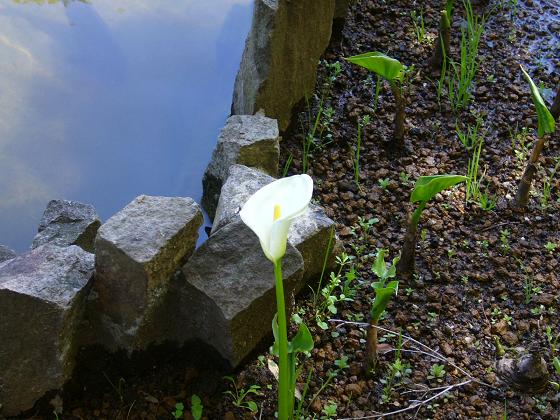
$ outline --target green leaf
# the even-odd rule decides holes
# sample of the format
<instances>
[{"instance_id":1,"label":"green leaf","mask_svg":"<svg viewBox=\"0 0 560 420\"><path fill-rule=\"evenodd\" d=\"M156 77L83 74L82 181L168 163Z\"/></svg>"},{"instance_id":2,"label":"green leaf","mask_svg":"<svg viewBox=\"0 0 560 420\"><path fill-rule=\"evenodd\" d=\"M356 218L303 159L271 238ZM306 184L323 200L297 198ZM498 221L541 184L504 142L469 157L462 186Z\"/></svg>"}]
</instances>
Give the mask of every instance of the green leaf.
<instances>
[{"instance_id":1,"label":"green leaf","mask_svg":"<svg viewBox=\"0 0 560 420\"><path fill-rule=\"evenodd\" d=\"M404 66L399 61L380 52L369 52L347 58L346 59L347 61L365 68L381 76L389 81L402 81L404 74Z\"/></svg>"},{"instance_id":2,"label":"green leaf","mask_svg":"<svg viewBox=\"0 0 560 420\"><path fill-rule=\"evenodd\" d=\"M193 394L191 398L191 415L193 416L194 420L200 420L202 416L203 408L203 406L200 398L195 394Z\"/></svg>"},{"instance_id":3,"label":"green leaf","mask_svg":"<svg viewBox=\"0 0 560 420\"><path fill-rule=\"evenodd\" d=\"M555 121L541 96L537 86L536 86L527 72L520 66L524 76L528 83L529 83L532 97L536 110L538 118L538 137L541 138L546 134L554 133L555 129Z\"/></svg>"},{"instance_id":4,"label":"green leaf","mask_svg":"<svg viewBox=\"0 0 560 420\"><path fill-rule=\"evenodd\" d=\"M258 407L256 403L252 401L248 401L247 404L247 406L251 412L256 412L258 411Z\"/></svg>"},{"instance_id":5,"label":"green leaf","mask_svg":"<svg viewBox=\"0 0 560 420\"><path fill-rule=\"evenodd\" d=\"M386 272L387 271L385 261L385 256L387 252L387 250L382 248L378 249L373 267L372 267L374 272L377 276L378 278L383 279L385 278Z\"/></svg>"},{"instance_id":6,"label":"green leaf","mask_svg":"<svg viewBox=\"0 0 560 420\"><path fill-rule=\"evenodd\" d=\"M301 323L297 333L290 344L292 353L304 352L312 350L314 346L313 338L307 326L303 323Z\"/></svg>"},{"instance_id":7,"label":"green leaf","mask_svg":"<svg viewBox=\"0 0 560 420\"><path fill-rule=\"evenodd\" d=\"M553 365L555 369L557 374L560 375L560 359L558 357L554 357L553 361Z\"/></svg>"},{"instance_id":8,"label":"green leaf","mask_svg":"<svg viewBox=\"0 0 560 420\"><path fill-rule=\"evenodd\" d=\"M378 321L390 300L393 294L397 293L398 285L398 281L391 281L386 288L377 289L375 299L373 303L371 311L371 315L372 321L376 322Z\"/></svg>"},{"instance_id":9,"label":"green leaf","mask_svg":"<svg viewBox=\"0 0 560 420\"><path fill-rule=\"evenodd\" d=\"M411 202L427 202L438 193L450 187L467 180L467 177L458 175L448 174L442 174L444 175L424 176L419 177L412 192L410 199Z\"/></svg>"}]
</instances>

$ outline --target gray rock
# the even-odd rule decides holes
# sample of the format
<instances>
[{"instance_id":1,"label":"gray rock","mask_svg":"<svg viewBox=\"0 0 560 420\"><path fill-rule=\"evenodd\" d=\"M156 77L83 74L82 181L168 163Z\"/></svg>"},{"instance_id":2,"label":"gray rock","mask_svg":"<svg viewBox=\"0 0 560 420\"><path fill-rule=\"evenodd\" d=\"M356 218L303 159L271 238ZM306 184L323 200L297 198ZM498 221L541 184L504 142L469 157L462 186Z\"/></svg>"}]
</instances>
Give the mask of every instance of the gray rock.
<instances>
[{"instance_id":1,"label":"gray rock","mask_svg":"<svg viewBox=\"0 0 560 420\"><path fill-rule=\"evenodd\" d=\"M33 240L32 249L47 243L52 243L56 245L65 247L71 245L77 245L89 252L93 252L94 242L97 231L101 223L100 219L93 206L74 201L62 200L51 200L48 204L44 212L39 226L38 233Z\"/></svg>"},{"instance_id":2,"label":"gray rock","mask_svg":"<svg viewBox=\"0 0 560 420\"><path fill-rule=\"evenodd\" d=\"M17 254L11 249L3 245L0 245L0 263L15 258Z\"/></svg>"},{"instance_id":3,"label":"gray rock","mask_svg":"<svg viewBox=\"0 0 560 420\"><path fill-rule=\"evenodd\" d=\"M255 347L263 338L271 334L271 323L276 311L275 283L272 263L264 255L256 235L240 221L236 221L225 226L207 240L192 256L182 270L184 277L176 288L179 325L177 332L178 341L183 342L189 339L197 338L214 347L235 368ZM286 255L283 260L283 273L286 301L291 302L290 296L300 290L302 286L303 259L296 249L288 245Z\"/></svg>"},{"instance_id":4,"label":"gray rock","mask_svg":"<svg viewBox=\"0 0 560 420\"><path fill-rule=\"evenodd\" d=\"M235 83L232 108L232 114L252 114L261 109L265 110L265 115L278 120L281 132L289 126L293 106L312 93L315 85L317 65L330 40L336 0L255 0L252 25L247 39L239 71Z\"/></svg>"},{"instance_id":5,"label":"gray rock","mask_svg":"<svg viewBox=\"0 0 560 420\"><path fill-rule=\"evenodd\" d=\"M235 163L257 168L270 175L276 176L278 170L279 152L279 135L277 121L260 115L234 115L229 118L221 131L217 144L213 152L212 157L203 177L203 192L202 204L209 215L213 219L221 187L227 178L230 166Z\"/></svg>"},{"instance_id":6,"label":"gray rock","mask_svg":"<svg viewBox=\"0 0 560 420\"><path fill-rule=\"evenodd\" d=\"M322 271L331 232L335 223L325 215L321 207L312 204L306 214L296 219L290 228L288 240L292 245L296 247L303 257L304 261L304 281L318 278ZM211 234L215 233L224 226L232 222L240 219L238 213L249 197L261 188L275 179L254 169L241 165L232 165L230 169L230 174L222 189ZM331 253L327 262L327 268L331 267L334 260L332 250L337 241L334 237L331 246Z\"/></svg>"},{"instance_id":7,"label":"gray rock","mask_svg":"<svg viewBox=\"0 0 560 420\"><path fill-rule=\"evenodd\" d=\"M143 196L138 197L99 228L95 244L96 260L96 277L88 317L92 327L92 341L100 343L110 350L124 349L130 352L144 349L151 344L166 340L165 328L160 325L162 308L172 275L181 267L194 250L198 236L198 230L203 221L202 214L197 203L192 198Z\"/></svg>"},{"instance_id":8,"label":"gray rock","mask_svg":"<svg viewBox=\"0 0 560 420\"><path fill-rule=\"evenodd\" d=\"M61 388L70 377L74 366L77 347L75 336L84 310L94 271L94 256L76 246L64 247L46 244L0 265L0 415L11 416L32 408L36 400L48 391Z\"/></svg>"},{"instance_id":9,"label":"gray rock","mask_svg":"<svg viewBox=\"0 0 560 420\"><path fill-rule=\"evenodd\" d=\"M239 219L238 213L247 200L259 189L275 180L272 176L263 173L258 170L242 165L235 164L230 167L227 179L222 187L211 232L213 234L228 223Z\"/></svg>"}]
</instances>

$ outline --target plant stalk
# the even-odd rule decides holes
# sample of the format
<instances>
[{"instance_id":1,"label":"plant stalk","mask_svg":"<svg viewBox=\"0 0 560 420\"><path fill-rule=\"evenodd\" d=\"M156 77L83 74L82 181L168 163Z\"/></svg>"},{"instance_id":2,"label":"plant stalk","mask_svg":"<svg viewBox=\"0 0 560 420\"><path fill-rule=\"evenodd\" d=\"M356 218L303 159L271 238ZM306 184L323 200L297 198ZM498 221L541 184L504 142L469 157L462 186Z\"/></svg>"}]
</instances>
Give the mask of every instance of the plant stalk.
<instances>
[{"instance_id":1,"label":"plant stalk","mask_svg":"<svg viewBox=\"0 0 560 420\"><path fill-rule=\"evenodd\" d=\"M527 206L529 194L531 187L531 185L537 171L536 164L544 147L545 141L544 137L538 139L531 154L528 164L518 185L518 190L516 195L515 204L517 208L523 209Z\"/></svg>"},{"instance_id":2,"label":"plant stalk","mask_svg":"<svg viewBox=\"0 0 560 420\"><path fill-rule=\"evenodd\" d=\"M278 403L278 420L288 420L292 414L289 412L290 402L290 371L288 355L287 321L286 316L284 292L281 265L281 258L274 265L275 281L277 308L278 332L279 368Z\"/></svg>"},{"instance_id":3,"label":"plant stalk","mask_svg":"<svg viewBox=\"0 0 560 420\"><path fill-rule=\"evenodd\" d=\"M444 58L449 56L450 47L451 29L451 25L450 18L446 10L442 10L441 14L439 32L436 42L434 51L430 61L431 65L434 70L441 70L443 64Z\"/></svg>"},{"instance_id":4,"label":"plant stalk","mask_svg":"<svg viewBox=\"0 0 560 420\"><path fill-rule=\"evenodd\" d=\"M370 370L375 369L378 359L377 349L378 345L377 328L377 321L371 318L367 334L367 338L366 351L367 355L366 360L366 370Z\"/></svg>"},{"instance_id":5,"label":"plant stalk","mask_svg":"<svg viewBox=\"0 0 560 420\"><path fill-rule=\"evenodd\" d=\"M420 202L418 206L409 218L407 229L405 236L400 259L397 266L398 274L404 277L410 277L415 268L415 261L416 241L418 224L422 212L426 205L426 202Z\"/></svg>"}]
</instances>

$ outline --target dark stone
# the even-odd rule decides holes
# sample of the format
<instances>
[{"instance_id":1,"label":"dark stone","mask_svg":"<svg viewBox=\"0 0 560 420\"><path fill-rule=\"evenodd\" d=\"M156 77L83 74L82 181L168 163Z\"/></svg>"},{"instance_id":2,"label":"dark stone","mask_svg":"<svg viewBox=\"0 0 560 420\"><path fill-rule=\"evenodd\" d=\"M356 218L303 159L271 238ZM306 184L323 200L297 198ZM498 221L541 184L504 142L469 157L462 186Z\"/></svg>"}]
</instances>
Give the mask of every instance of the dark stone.
<instances>
[{"instance_id":1,"label":"dark stone","mask_svg":"<svg viewBox=\"0 0 560 420\"><path fill-rule=\"evenodd\" d=\"M39 226L38 233L33 240L32 249L44 244L49 243L64 247L71 245L77 245L89 252L93 252L94 242L97 231L101 223L100 219L92 205L80 203L80 202L64 200L52 200L48 204L44 212Z\"/></svg>"},{"instance_id":2,"label":"dark stone","mask_svg":"<svg viewBox=\"0 0 560 420\"><path fill-rule=\"evenodd\" d=\"M35 401L48 391L60 389L70 377L74 366L77 346L76 333L82 318L94 272L94 256L75 246L63 248L48 243L0 265L0 416L13 416L33 407Z\"/></svg>"}]
</instances>

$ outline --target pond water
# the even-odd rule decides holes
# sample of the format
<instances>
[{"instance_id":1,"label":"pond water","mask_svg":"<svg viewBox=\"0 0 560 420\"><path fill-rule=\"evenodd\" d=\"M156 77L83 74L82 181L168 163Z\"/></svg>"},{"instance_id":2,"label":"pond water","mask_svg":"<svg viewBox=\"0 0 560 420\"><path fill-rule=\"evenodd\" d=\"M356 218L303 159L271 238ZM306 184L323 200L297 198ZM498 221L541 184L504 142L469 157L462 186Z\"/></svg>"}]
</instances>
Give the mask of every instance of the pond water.
<instances>
[{"instance_id":1,"label":"pond water","mask_svg":"<svg viewBox=\"0 0 560 420\"><path fill-rule=\"evenodd\" d=\"M104 221L139 194L177 196L190 196L199 201L201 194L201 179L219 131L230 111L233 85L251 18L253 0L2 0L0 4L0 243L21 251L29 247L46 204L50 199L61 198L92 203Z\"/></svg>"}]
</instances>

